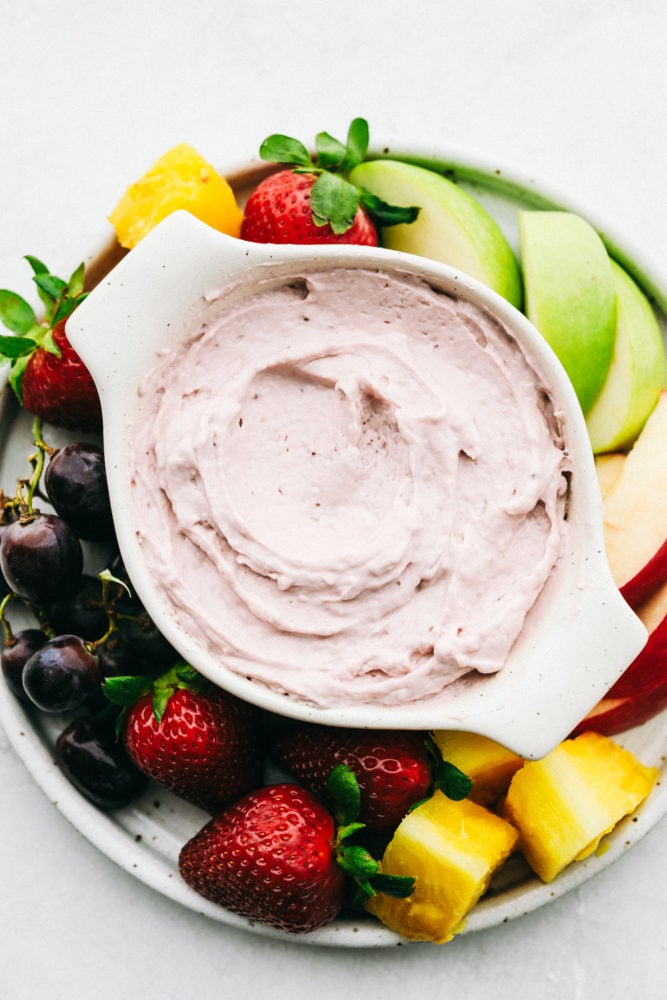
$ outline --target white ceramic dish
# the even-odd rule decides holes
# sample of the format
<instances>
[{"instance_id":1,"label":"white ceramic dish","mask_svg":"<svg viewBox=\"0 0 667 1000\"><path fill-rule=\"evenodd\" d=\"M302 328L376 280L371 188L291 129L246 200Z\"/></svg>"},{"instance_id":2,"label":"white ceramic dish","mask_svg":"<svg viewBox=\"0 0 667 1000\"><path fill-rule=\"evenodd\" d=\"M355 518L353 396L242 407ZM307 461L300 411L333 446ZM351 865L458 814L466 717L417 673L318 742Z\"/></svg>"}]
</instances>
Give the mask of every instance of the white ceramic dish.
<instances>
[{"instance_id":1,"label":"white ceramic dish","mask_svg":"<svg viewBox=\"0 0 667 1000\"><path fill-rule=\"evenodd\" d=\"M604 552L600 498L587 432L571 383L547 343L521 313L496 294L464 274L428 260L381 249L353 247L300 247L251 244L222 235L184 212L176 212L154 229L101 283L68 320L68 336L94 377L102 400L106 465L120 551L135 588L156 625L186 660L215 683L269 711L322 724L397 729L462 729L486 734L526 757L541 757L564 738L620 675L646 641L646 631L621 597L611 577ZM165 349L176 349L231 304L257 291L325 268L362 268L415 275L434 287L484 308L502 323L540 367L553 391L557 410L564 414L564 435L572 466L566 547L500 673L455 684L439 697L391 706L352 702L341 708L319 708L226 669L195 632L178 623L171 608L148 571L137 537L136 506L132 500L132 438L145 416L146 400L137 389ZM205 294L223 288L227 291L211 301Z\"/></svg>"},{"instance_id":2,"label":"white ceramic dish","mask_svg":"<svg viewBox=\"0 0 667 1000\"><path fill-rule=\"evenodd\" d=\"M239 927L264 936L305 944L347 947L396 947L402 940L376 922L362 917L343 917L311 935L295 939L258 924L252 924L200 898L180 881L176 861L181 846L202 823L202 814L155 786L129 808L106 815L82 798L53 763L53 743L64 721L27 710L15 700L4 684L0 686L0 723L20 758L48 798L92 844L131 875L166 898L225 926ZM551 885L541 884L518 859L513 859L465 922L464 935L495 926L529 913L578 886L613 863L667 814L667 711L650 722L616 738L647 764L658 766L662 776L648 800L636 815L622 822L604 842L599 853L571 867ZM534 180L499 167L498 163L472 164L463 157L412 153L413 157L450 172L488 207L516 247L515 210L520 207L566 208L586 215L585 206L578 206L558 192L546 192ZM25 459L30 450L30 419L18 411L8 391L0 394L0 482L8 484L25 471ZM616 257L624 263L663 307L667 299L659 278L636 251L599 220L590 219L603 232ZM98 281L119 258L117 248L106 236L90 257L89 275ZM239 189L256 179L261 168L250 177L247 172L238 178Z\"/></svg>"}]
</instances>

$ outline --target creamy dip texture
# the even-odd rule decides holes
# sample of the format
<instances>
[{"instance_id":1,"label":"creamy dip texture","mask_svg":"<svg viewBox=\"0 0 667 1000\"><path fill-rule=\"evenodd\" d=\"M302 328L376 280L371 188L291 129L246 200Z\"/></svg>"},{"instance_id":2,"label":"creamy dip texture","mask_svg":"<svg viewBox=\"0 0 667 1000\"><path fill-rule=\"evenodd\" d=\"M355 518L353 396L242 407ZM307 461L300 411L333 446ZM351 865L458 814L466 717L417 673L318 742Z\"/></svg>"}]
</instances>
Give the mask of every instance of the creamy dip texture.
<instances>
[{"instance_id":1,"label":"creamy dip texture","mask_svg":"<svg viewBox=\"0 0 667 1000\"><path fill-rule=\"evenodd\" d=\"M135 430L133 462L134 513L148 570L179 623L231 671L320 707L336 707L368 701L392 705L433 697L468 672L494 673L502 668L563 548L569 464L560 419L536 364L494 318L481 309L404 274L341 268L308 274L226 305L224 292L213 298L210 320L182 347L162 357L141 387L143 415Z\"/></svg>"}]
</instances>

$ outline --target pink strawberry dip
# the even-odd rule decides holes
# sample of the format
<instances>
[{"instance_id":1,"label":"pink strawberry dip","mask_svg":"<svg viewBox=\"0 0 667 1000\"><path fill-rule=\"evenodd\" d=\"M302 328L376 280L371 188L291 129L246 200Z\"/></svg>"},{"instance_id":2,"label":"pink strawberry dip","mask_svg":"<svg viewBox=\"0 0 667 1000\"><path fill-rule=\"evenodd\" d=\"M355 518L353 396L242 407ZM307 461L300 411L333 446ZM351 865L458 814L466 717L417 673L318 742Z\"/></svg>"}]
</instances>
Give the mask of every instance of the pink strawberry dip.
<instances>
[{"instance_id":1,"label":"pink strawberry dip","mask_svg":"<svg viewBox=\"0 0 667 1000\"><path fill-rule=\"evenodd\" d=\"M564 547L569 464L561 420L537 364L489 313L404 274L340 267L276 283L228 303L225 290L210 297L209 317L182 347L163 356L141 386L143 415L134 435L132 498L146 565L178 623L227 669L308 704L331 708L371 701L392 706L446 694L448 685L473 671L488 675L502 668Z\"/></svg>"}]
</instances>

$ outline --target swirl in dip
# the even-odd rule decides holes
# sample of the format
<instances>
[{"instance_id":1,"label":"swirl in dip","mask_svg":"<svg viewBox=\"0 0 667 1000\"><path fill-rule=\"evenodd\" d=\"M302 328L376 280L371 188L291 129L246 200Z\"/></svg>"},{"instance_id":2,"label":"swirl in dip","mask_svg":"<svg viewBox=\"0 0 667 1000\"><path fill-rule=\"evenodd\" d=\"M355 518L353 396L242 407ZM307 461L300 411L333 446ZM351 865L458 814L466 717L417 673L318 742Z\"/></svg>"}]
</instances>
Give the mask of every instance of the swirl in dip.
<instances>
[{"instance_id":1,"label":"swirl in dip","mask_svg":"<svg viewBox=\"0 0 667 1000\"><path fill-rule=\"evenodd\" d=\"M219 660L222 667L313 705L330 708L370 701L390 705L434 697L472 670L486 675L500 670L561 553L564 539L569 460L548 384L518 342L485 310L404 274L341 267L283 280L227 302L224 290L211 298L209 319L182 347L163 356L141 386L143 415L134 433L132 502L148 570L180 625Z\"/></svg>"}]
</instances>

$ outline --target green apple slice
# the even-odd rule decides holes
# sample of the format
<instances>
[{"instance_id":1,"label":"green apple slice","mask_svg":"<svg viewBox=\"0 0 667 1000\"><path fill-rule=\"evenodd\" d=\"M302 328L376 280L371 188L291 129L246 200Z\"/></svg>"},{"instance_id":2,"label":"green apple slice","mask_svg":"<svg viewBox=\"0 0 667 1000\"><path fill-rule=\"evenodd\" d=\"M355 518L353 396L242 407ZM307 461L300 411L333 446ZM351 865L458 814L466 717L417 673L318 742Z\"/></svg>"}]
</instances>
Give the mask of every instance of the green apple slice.
<instances>
[{"instance_id":1,"label":"green apple slice","mask_svg":"<svg viewBox=\"0 0 667 1000\"><path fill-rule=\"evenodd\" d=\"M386 247L422 256L451 265L489 286L519 308L521 301L521 280L516 258L500 227L481 204L464 190L440 174L422 167L393 160L366 161L355 168L348 177L352 183L389 203L401 206L420 206L420 214L415 222L387 227L382 230L382 243Z\"/></svg>"},{"instance_id":2,"label":"green apple slice","mask_svg":"<svg viewBox=\"0 0 667 1000\"><path fill-rule=\"evenodd\" d=\"M526 314L545 338L559 358L572 382L584 413L590 409L602 388L610 366L616 332L616 290L610 259L600 237L586 221L573 213L557 211L524 211L519 211L519 239L523 271Z\"/></svg>"},{"instance_id":3,"label":"green apple slice","mask_svg":"<svg viewBox=\"0 0 667 1000\"><path fill-rule=\"evenodd\" d=\"M659 325L649 301L631 277L619 265L611 261L617 297L617 331L610 367L601 391L587 415L588 430L594 452L606 452L626 447L634 441L656 404L661 391L665 387L666 369L665 350Z\"/></svg>"}]
</instances>

